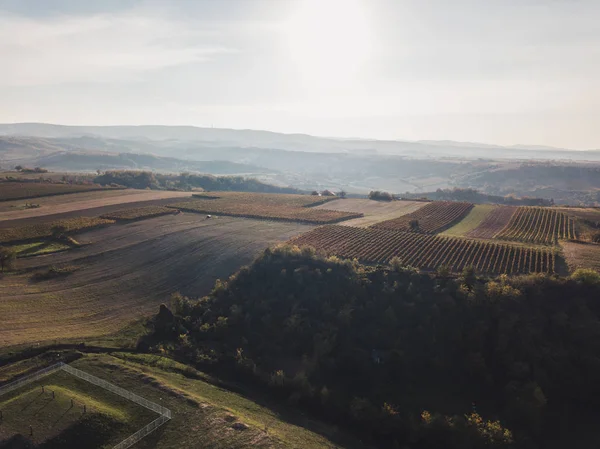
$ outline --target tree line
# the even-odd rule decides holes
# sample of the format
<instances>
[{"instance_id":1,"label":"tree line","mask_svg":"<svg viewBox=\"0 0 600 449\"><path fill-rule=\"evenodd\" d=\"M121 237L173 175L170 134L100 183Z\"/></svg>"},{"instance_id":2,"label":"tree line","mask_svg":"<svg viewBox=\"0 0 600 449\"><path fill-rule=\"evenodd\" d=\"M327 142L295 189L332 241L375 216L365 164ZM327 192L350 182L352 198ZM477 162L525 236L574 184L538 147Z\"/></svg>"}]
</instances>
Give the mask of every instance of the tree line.
<instances>
[{"instance_id":1,"label":"tree line","mask_svg":"<svg viewBox=\"0 0 600 449\"><path fill-rule=\"evenodd\" d=\"M218 281L210 295L196 300L174 294L169 309L165 304L150 323L150 333L139 341L140 349L167 352L198 367L264 389L265 392L354 431L380 447L433 448L541 448L577 446L576 422L600 406L600 275L584 269L567 278L544 276L481 278L471 268L455 278L442 270L435 275L423 274L394 260L392 266L368 267L353 261L322 257L311 248L281 247L265 251L250 267L244 268L225 282Z\"/></svg>"}]
</instances>

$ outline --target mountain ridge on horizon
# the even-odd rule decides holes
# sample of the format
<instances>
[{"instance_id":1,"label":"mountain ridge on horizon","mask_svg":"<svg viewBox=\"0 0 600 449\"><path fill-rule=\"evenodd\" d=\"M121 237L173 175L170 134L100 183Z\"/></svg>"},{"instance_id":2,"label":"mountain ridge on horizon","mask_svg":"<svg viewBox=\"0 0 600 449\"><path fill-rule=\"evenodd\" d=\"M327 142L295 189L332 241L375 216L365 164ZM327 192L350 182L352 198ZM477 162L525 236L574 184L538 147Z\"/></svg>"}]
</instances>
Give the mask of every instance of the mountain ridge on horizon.
<instances>
[{"instance_id":1,"label":"mountain ridge on horizon","mask_svg":"<svg viewBox=\"0 0 600 449\"><path fill-rule=\"evenodd\" d=\"M16 123L0 123L0 135L8 136L15 135L54 138L93 136L105 138L144 140L169 140L194 141L203 140L210 137L224 139L230 138L247 139L254 145L255 139L262 140L268 137L287 140L306 139L313 143L322 142L363 145L368 144L395 145L418 145L438 147L454 147L472 149L504 149L508 150L578 152L599 151L600 149L586 149L582 150L542 145L534 145L522 144L504 145L466 141L442 140L418 140L384 139L361 137L345 137L317 136L305 133L289 133L267 130L205 127L190 125L69 125L38 122L20 122ZM159 137L160 131L163 131L163 138ZM143 130L147 133L135 133ZM171 135L174 131L178 136Z\"/></svg>"}]
</instances>

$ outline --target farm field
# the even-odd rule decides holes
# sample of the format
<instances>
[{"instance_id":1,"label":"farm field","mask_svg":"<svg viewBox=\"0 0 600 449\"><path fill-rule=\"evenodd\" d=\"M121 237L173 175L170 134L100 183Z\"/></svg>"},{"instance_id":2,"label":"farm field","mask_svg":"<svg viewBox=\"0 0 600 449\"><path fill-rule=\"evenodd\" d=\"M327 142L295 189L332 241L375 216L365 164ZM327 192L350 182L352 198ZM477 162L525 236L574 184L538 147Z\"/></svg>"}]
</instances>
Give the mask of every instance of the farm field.
<instances>
[{"instance_id":1,"label":"farm field","mask_svg":"<svg viewBox=\"0 0 600 449\"><path fill-rule=\"evenodd\" d=\"M135 202L135 207L141 206L145 202L153 202L148 204L153 204L179 198L190 198L191 194L187 192L140 190L129 189L123 190L98 191L38 198L27 202L41 205L39 208L29 209L19 209L25 201L0 202L0 227L11 226L6 222L16 220L24 220L34 218L40 219L47 216L72 213L81 214L82 211L105 208L115 206L112 210L92 211L97 216L118 209L118 206L126 204L132 207Z\"/></svg>"},{"instance_id":2,"label":"farm field","mask_svg":"<svg viewBox=\"0 0 600 449\"><path fill-rule=\"evenodd\" d=\"M394 218L414 212L427 204L426 202L410 201L391 201L389 202L366 199L346 198L348 199L338 199L313 207L316 209L324 209L357 213L361 213L365 216L345 221L342 223L348 226L367 227L379 222Z\"/></svg>"},{"instance_id":3,"label":"farm field","mask_svg":"<svg viewBox=\"0 0 600 449\"><path fill-rule=\"evenodd\" d=\"M546 244L556 244L559 239L577 239L574 221L565 214L550 208L534 207L518 207L517 209L504 229L493 237L497 239Z\"/></svg>"},{"instance_id":4,"label":"farm field","mask_svg":"<svg viewBox=\"0 0 600 449\"><path fill-rule=\"evenodd\" d=\"M336 225L321 227L293 239L289 243L300 246L311 246L330 255L353 259L368 263L388 263L397 256L403 264L427 270L434 270L441 266L447 266L452 272L460 272L465 266L472 266L481 273L498 274L525 274L538 272L545 273L564 272L564 264L561 258L554 250L547 248L531 248L523 246L458 238L428 235L406 232L385 230L373 228L362 229Z\"/></svg>"},{"instance_id":5,"label":"farm field","mask_svg":"<svg viewBox=\"0 0 600 449\"><path fill-rule=\"evenodd\" d=\"M362 217L362 213L348 212L314 208L309 206L326 202L327 198L305 195L253 194L245 194L239 193L224 195L222 191L215 194L207 195L194 194L194 200L173 204L169 206L183 211L239 217L285 221L293 221L314 224L336 223L345 220Z\"/></svg>"},{"instance_id":6,"label":"farm field","mask_svg":"<svg viewBox=\"0 0 600 449\"><path fill-rule=\"evenodd\" d=\"M10 228L0 229L0 243L7 243L33 240L51 237L55 228L62 228L67 233L81 232L86 229L102 226L114 223L114 221L109 219L99 218L81 217L55 221L49 223L33 224Z\"/></svg>"},{"instance_id":7,"label":"farm field","mask_svg":"<svg viewBox=\"0 0 600 449\"><path fill-rule=\"evenodd\" d=\"M154 355L114 353L112 355L102 354L84 355L70 365L115 384L147 399L170 409L174 418L133 446L137 449L175 449L200 447L197 442L202 441L202 447L229 449L260 448L279 449L287 448L300 449L333 449L342 448L357 449L363 447L360 443L333 427L308 418L293 408L277 405L262 397L260 403L252 400L252 392L235 393L217 385L217 381L204 374L170 359ZM37 365L36 361L25 361L28 366ZM87 449L95 449L94 445L81 446ZM241 430L236 430L235 426L241 426ZM268 432L264 431L266 425Z\"/></svg>"},{"instance_id":8,"label":"farm field","mask_svg":"<svg viewBox=\"0 0 600 449\"><path fill-rule=\"evenodd\" d=\"M164 215L172 215L177 212L170 208L159 206L145 206L147 207L124 209L102 215L102 218L119 221L132 221L142 219L152 218Z\"/></svg>"},{"instance_id":9,"label":"farm field","mask_svg":"<svg viewBox=\"0 0 600 449\"><path fill-rule=\"evenodd\" d=\"M418 228L416 232L428 234L433 234L441 232L456 224L466 216L474 206L472 203L443 201L437 201L428 203L414 212L404 215L400 217L378 223L372 226L373 228L401 231L411 231L410 225L411 221L418 221Z\"/></svg>"},{"instance_id":10,"label":"farm field","mask_svg":"<svg viewBox=\"0 0 600 449\"><path fill-rule=\"evenodd\" d=\"M322 204L335 200L337 197L332 197L311 195L289 194L271 194L244 192L237 192L220 191L216 192L196 193L191 196L197 199L219 200L220 203L235 204L243 203L246 204L257 204L273 206L302 207L316 206Z\"/></svg>"},{"instance_id":11,"label":"farm field","mask_svg":"<svg viewBox=\"0 0 600 449\"><path fill-rule=\"evenodd\" d=\"M0 428L0 440L7 440L18 434L25 436L36 444L51 443L56 447L60 444L59 439L70 433L78 433L78 438L85 438L87 425L92 428L95 422L104 424L87 435L91 447L111 447L155 419L158 415L134 403L62 371L59 371L0 397L0 406L3 416ZM30 437L30 426L34 432ZM84 414L83 404L87 407Z\"/></svg>"},{"instance_id":12,"label":"farm field","mask_svg":"<svg viewBox=\"0 0 600 449\"><path fill-rule=\"evenodd\" d=\"M483 219L479 225L464 235L468 237L487 239L491 239L498 233L504 229L509 222L517 207L509 206L497 206Z\"/></svg>"},{"instance_id":13,"label":"farm field","mask_svg":"<svg viewBox=\"0 0 600 449\"><path fill-rule=\"evenodd\" d=\"M463 219L453 226L445 231L442 232L441 235L454 236L464 236L470 233L475 229L494 212L497 206L485 204L476 204L471 210Z\"/></svg>"},{"instance_id":14,"label":"farm field","mask_svg":"<svg viewBox=\"0 0 600 449\"><path fill-rule=\"evenodd\" d=\"M95 184L70 184L31 182L0 182L0 201L7 201L21 199L29 199L48 196L103 190L112 190L117 189L112 187L106 187Z\"/></svg>"},{"instance_id":15,"label":"farm field","mask_svg":"<svg viewBox=\"0 0 600 449\"><path fill-rule=\"evenodd\" d=\"M565 258L568 265L571 270L582 268L592 269L600 272L600 245L588 243L578 242L563 241L559 244L562 247Z\"/></svg>"},{"instance_id":16,"label":"farm field","mask_svg":"<svg viewBox=\"0 0 600 449\"><path fill-rule=\"evenodd\" d=\"M59 253L17 260L16 267L22 273L7 275L0 279L0 320L0 347L59 339L81 338L112 334L130 322L155 311L160 303L168 301L171 293L179 291L183 294L196 296L208 293L217 279L225 279L244 265L249 263L268 246L281 242L310 229L310 226L295 223L269 222L227 217L216 217L210 220L198 214L183 213L97 229L76 235L82 247ZM57 279L35 282L31 277L36 273L45 273L51 265L69 268L69 272Z\"/></svg>"}]
</instances>

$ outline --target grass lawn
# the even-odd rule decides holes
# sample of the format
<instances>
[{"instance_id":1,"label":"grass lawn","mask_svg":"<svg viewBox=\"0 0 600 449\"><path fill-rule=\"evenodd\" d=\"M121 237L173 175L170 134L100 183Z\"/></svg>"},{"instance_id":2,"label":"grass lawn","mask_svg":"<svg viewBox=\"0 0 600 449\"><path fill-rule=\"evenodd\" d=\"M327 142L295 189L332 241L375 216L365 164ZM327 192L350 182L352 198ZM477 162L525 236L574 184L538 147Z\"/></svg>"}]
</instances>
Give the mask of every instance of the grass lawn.
<instances>
[{"instance_id":1,"label":"grass lawn","mask_svg":"<svg viewBox=\"0 0 600 449\"><path fill-rule=\"evenodd\" d=\"M2 419L0 423L0 440L8 439L18 434L27 437L37 444L49 442L51 447L64 445L70 447L68 439L64 440L69 433L81 435L81 429L73 431L77 427L89 427L91 420L99 420L107 425L108 429L95 445L85 441L78 441L81 447L110 447L158 417L158 415L132 402L62 371L59 371L0 397L0 408L2 412ZM95 428L95 439L100 436Z\"/></svg>"},{"instance_id":2,"label":"grass lawn","mask_svg":"<svg viewBox=\"0 0 600 449\"><path fill-rule=\"evenodd\" d=\"M471 210L462 220L439 235L442 235L458 237L463 236L470 231L474 229L485 219L488 214L498 206L485 204L476 204Z\"/></svg>"}]
</instances>

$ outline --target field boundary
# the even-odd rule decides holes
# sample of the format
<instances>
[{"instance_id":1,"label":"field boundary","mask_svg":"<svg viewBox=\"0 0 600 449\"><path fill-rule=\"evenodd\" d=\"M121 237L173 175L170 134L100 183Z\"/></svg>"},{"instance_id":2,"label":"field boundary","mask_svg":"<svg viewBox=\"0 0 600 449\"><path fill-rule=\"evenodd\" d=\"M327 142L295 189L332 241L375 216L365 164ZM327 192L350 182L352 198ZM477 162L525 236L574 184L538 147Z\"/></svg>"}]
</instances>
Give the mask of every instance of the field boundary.
<instances>
[{"instance_id":1,"label":"field boundary","mask_svg":"<svg viewBox=\"0 0 600 449\"><path fill-rule=\"evenodd\" d=\"M106 381L62 362L59 362L11 382L0 387L0 397L23 386L43 378L60 370L100 387L131 401L160 415L158 418L137 431L113 447L113 449L125 449L130 447L168 421L172 418L171 410Z\"/></svg>"}]
</instances>

